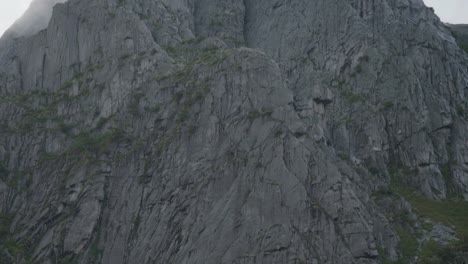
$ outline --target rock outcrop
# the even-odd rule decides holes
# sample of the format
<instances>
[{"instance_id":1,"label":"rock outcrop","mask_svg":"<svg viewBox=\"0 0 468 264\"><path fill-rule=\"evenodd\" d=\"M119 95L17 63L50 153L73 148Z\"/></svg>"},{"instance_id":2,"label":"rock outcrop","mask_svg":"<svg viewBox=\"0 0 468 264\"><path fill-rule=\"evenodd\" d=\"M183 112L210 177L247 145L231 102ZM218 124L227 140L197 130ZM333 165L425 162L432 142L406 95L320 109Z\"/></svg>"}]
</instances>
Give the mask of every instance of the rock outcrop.
<instances>
[{"instance_id":1,"label":"rock outcrop","mask_svg":"<svg viewBox=\"0 0 468 264\"><path fill-rule=\"evenodd\" d=\"M429 200L468 199L468 113L466 99L468 88L468 56L457 44L450 31L421 0L280 0L276 1L256 0L231 1L219 0L71 0L55 5L44 30L29 27L17 34L6 34L0 41L0 234L0 263L253 263L382 263L407 257L409 264L417 260L404 255L401 230L410 233L424 232L423 221L406 200L390 190L395 181L416 190ZM450 234L450 227L437 225L438 229Z\"/></svg>"}]
</instances>

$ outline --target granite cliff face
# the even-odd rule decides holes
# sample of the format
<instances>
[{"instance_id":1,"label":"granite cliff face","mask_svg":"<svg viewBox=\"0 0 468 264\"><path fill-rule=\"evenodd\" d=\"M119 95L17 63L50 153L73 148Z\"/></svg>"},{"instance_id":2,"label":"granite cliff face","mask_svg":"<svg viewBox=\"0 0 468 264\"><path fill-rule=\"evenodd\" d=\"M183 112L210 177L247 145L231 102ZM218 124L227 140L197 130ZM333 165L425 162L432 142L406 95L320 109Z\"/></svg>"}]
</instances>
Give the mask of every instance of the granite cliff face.
<instances>
[{"instance_id":1,"label":"granite cliff face","mask_svg":"<svg viewBox=\"0 0 468 264\"><path fill-rule=\"evenodd\" d=\"M73 0L55 5L49 22L32 29L19 21L15 27L29 29L17 34L7 34L0 39L0 263L283 263L417 263L427 241L445 245L465 235L455 225L421 215L404 193L416 191L418 201L468 201L468 104L468 55L458 46L450 30L419 0ZM418 234L414 251L408 254L408 235Z\"/></svg>"}]
</instances>

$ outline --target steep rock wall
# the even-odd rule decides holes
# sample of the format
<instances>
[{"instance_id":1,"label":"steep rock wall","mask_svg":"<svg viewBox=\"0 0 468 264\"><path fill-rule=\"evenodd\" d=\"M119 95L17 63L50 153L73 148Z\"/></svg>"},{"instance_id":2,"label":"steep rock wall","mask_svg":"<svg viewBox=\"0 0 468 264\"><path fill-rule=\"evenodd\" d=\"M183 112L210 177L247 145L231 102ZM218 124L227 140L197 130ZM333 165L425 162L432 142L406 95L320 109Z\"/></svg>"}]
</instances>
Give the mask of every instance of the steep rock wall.
<instances>
[{"instance_id":1,"label":"steep rock wall","mask_svg":"<svg viewBox=\"0 0 468 264\"><path fill-rule=\"evenodd\" d=\"M418 232L419 221L407 202L395 195L376 201L375 194L387 189L393 176L431 199L445 199L452 195L468 199L466 120L467 58L448 30L421 1L352 1L336 0L248 1L183 0L173 1L72 0L55 6L47 29L30 36L17 37L6 36L0 40L0 117L2 138L0 145L0 198L6 245L1 256L5 263L55 263L59 260L80 263L381 263L386 258L394 260L402 256L397 228ZM415 221L412 226L400 218L403 213Z\"/></svg>"}]
</instances>

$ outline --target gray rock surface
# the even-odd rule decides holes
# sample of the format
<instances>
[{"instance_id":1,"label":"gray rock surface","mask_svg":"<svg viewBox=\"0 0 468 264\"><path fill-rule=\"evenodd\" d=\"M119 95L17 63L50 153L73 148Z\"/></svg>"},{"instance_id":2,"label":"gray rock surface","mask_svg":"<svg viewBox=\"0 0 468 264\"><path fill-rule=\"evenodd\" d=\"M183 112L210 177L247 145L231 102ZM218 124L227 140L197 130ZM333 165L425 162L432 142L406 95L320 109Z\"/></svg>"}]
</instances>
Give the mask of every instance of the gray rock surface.
<instances>
[{"instance_id":1,"label":"gray rock surface","mask_svg":"<svg viewBox=\"0 0 468 264\"><path fill-rule=\"evenodd\" d=\"M400 198L375 201L373 194L388 187L393 171L403 172L399 180L431 199L444 199L456 195L468 201L468 132L466 96L468 85L468 57L457 45L450 31L421 0L276 0L169 0L71 0L55 5L46 29L5 36L0 39L0 172L1 229L8 246L1 249L0 260L5 263L314 263L383 263L384 257L395 261L401 254L396 227L402 224L395 215L405 212L418 221L409 204Z\"/></svg>"}]
</instances>

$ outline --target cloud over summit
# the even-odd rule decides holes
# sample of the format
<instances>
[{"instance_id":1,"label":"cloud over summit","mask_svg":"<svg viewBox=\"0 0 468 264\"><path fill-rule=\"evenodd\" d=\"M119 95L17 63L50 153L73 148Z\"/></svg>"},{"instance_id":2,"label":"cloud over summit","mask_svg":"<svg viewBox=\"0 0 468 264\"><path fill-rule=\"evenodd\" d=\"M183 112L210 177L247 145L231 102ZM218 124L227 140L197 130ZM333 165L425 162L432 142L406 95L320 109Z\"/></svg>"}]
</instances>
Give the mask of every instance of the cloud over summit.
<instances>
[{"instance_id":1,"label":"cloud over summit","mask_svg":"<svg viewBox=\"0 0 468 264\"><path fill-rule=\"evenodd\" d=\"M7 32L7 34L12 34L20 36L28 36L36 33L41 30L46 28L50 19L52 14L53 6L58 3L62 3L68 0L33 0L33 1L23 16L14 23Z\"/></svg>"}]
</instances>

